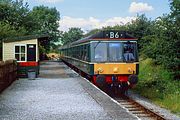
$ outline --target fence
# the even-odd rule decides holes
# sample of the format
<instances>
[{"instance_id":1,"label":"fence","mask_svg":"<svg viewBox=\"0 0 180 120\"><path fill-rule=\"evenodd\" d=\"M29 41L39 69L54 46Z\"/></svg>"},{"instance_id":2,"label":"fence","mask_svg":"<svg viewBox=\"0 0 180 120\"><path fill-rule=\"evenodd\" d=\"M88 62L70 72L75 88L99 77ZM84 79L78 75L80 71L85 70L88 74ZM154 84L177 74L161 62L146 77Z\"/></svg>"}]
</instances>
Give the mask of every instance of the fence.
<instances>
[{"instance_id":1,"label":"fence","mask_svg":"<svg viewBox=\"0 0 180 120\"><path fill-rule=\"evenodd\" d=\"M14 81L17 79L17 64L15 60L8 60L4 62L2 61L0 61L0 92L1 92L6 88Z\"/></svg>"}]
</instances>

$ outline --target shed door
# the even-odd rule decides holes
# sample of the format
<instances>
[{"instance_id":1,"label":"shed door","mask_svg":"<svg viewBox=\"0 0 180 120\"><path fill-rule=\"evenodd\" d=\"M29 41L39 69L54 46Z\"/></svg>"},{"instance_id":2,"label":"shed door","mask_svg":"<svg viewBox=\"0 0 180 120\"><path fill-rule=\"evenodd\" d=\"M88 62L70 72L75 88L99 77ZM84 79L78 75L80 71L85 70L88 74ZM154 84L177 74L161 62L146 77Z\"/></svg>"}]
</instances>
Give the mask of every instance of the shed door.
<instances>
[{"instance_id":1,"label":"shed door","mask_svg":"<svg viewBox=\"0 0 180 120\"><path fill-rule=\"evenodd\" d=\"M36 61L36 44L27 44L27 61Z\"/></svg>"}]
</instances>

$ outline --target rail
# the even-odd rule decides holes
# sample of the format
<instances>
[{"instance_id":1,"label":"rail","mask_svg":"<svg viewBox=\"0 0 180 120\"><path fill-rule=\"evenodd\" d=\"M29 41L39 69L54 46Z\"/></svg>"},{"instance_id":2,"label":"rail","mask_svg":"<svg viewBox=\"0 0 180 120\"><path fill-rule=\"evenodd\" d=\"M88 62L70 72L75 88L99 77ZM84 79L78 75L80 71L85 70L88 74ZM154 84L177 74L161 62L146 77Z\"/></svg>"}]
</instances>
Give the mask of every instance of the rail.
<instances>
[{"instance_id":1,"label":"rail","mask_svg":"<svg viewBox=\"0 0 180 120\"><path fill-rule=\"evenodd\" d=\"M1 92L6 88L14 81L17 79L17 64L15 60L8 60L4 62L2 61L0 61L0 92Z\"/></svg>"},{"instance_id":2,"label":"rail","mask_svg":"<svg viewBox=\"0 0 180 120\"><path fill-rule=\"evenodd\" d=\"M114 99L118 102L124 107L130 111L131 113L135 115L139 118L143 120L143 119L158 120L166 120L166 118L158 113L153 111L142 105L137 102L129 97L125 95L119 95L121 96L116 96Z\"/></svg>"}]
</instances>

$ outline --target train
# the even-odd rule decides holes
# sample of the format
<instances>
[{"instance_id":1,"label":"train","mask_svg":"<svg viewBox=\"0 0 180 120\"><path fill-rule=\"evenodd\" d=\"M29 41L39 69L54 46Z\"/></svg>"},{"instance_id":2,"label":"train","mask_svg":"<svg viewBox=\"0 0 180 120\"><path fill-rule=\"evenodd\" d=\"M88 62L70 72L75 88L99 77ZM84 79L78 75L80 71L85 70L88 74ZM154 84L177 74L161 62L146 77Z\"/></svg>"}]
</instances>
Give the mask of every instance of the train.
<instances>
[{"instance_id":1,"label":"train","mask_svg":"<svg viewBox=\"0 0 180 120\"><path fill-rule=\"evenodd\" d=\"M138 47L137 49L138 44L138 40L139 39L135 38L126 31L120 31L114 30L112 31L104 30L97 33L68 44L64 45L65 46L60 47L60 59L66 64L77 72L84 77L91 81L92 83L101 88L105 87L116 88L116 91L119 92L123 93L129 89L129 88L133 88L137 84L138 80L139 67L138 52Z\"/></svg>"}]
</instances>

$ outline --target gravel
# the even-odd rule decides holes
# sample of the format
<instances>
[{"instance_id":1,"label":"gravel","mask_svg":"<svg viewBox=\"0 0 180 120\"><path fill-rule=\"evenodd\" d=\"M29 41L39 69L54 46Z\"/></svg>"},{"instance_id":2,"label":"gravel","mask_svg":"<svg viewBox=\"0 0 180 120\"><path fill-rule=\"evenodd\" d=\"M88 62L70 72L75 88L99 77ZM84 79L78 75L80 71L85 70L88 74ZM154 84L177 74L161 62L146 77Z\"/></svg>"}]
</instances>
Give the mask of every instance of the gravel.
<instances>
[{"instance_id":1,"label":"gravel","mask_svg":"<svg viewBox=\"0 0 180 120\"><path fill-rule=\"evenodd\" d=\"M22 79L15 82L5 91L0 95L0 119L3 120L28 120L35 119L39 120L43 119L44 120L69 119L73 120L82 119L92 120L93 119L110 119L106 114L101 106L94 101L83 89L79 84L77 80L76 82L73 78L70 78L66 79L48 79L28 80Z\"/></svg>"}]
</instances>

